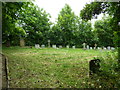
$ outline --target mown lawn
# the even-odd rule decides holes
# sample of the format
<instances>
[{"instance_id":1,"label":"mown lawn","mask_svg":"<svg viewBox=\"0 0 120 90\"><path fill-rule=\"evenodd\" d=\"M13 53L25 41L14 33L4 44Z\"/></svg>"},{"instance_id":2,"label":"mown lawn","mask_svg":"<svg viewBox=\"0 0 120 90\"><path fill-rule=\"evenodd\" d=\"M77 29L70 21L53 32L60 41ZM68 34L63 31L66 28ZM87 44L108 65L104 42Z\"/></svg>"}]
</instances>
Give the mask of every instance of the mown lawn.
<instances>
[{"instance_id":1,"label":"mown lawn","mask_svg":"<svg viewBox=\"0 0 120 90\"><path fill-rule=\"evenodd\" d=\"M46 48L42 49L28 48L12 47L8 48L3 47L3 54L5 54L8 58L9 65L10 88L87 88L92 87L89 85L93 85L91 80L89 77L89 60L91 60L98 56L105 56L107 52L107 51L91 50L73 49L65 49L67 48L59 49Z\"/></svg>"}]
</instances>

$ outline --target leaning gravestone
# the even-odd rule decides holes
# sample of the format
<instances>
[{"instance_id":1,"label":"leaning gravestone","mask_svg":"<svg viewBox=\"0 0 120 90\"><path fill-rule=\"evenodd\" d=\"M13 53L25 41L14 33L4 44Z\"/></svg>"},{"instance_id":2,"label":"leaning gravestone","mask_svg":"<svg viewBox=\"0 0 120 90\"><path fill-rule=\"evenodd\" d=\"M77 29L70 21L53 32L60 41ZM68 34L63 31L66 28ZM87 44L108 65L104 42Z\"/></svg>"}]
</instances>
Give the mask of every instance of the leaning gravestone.
<instances>
[{"instance_id":1,"label":"leaning gravestone","mask_svg":"<svg viewBox=\"0 0 120 90\"><path fill-rule=\"evenodd\" d=\"M35 44L35 48L40 48L39 44Z\"/></svg>"},{"instance_id":2,"label":"leaning gravestone","mask_svg":"<svg viewBox=\"0 0 120 90\"><path fill-rule=\"evenodd\" d=\"M66 48L69 48L69 45L67 45Z\"/></svg>"},{"instance_id":3,"label":"leaning gravestone","mask_svg":"<svg viewBox=\"0 0 120 90\"><path fill-rule=\"evenodd\" d=\"M59 48L62 48L62 45L59 45Z\"/></svg>"},{"instance_id":4,"label":"leaning gravestone","mask_svg":"<svg viewBox=\"0 0 120 90\"><path fill-rule=\"evenodd\" d=\"M89 45L87 45L87 49L89 49Z\"/></svg>"},{"instance_id":5,"label":"leaning gravestone","mask_svg":"<svg viewBox=\"0 0 120 90\"><path fill-rule=\"evenodd\" d=\"M41 48L45 48L45 45L41 45Z\"/></svg>"},{"instance_id":6,"label":"leaning gravestone","mask_svg":"<svg viewBox=\"0 0 120 90\"><path fill-rule=\"evenodd\" d=\"M72 46L73 49L75 49L75 46Z\"/></svg>"},{"instance_id":7,"label":"leaning gravestone","mask_svg":"<svg viewBox=\"0 0 120 90\"><path fill-rule=\"evenodd\" d=\"M51 45L53 46L51 47L56 49L56 45Z\"/></svg>"}]
</instances>

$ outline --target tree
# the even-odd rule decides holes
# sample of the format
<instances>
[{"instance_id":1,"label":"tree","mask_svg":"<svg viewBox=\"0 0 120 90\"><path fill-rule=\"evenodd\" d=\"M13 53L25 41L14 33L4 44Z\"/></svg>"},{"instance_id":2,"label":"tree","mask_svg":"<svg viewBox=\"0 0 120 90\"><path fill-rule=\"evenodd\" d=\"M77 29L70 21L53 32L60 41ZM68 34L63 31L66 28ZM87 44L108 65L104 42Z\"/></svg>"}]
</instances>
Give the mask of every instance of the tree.
<instances>
[{"instance_id":1,"label":"tree","mask_svg":"<svg viewBox=\"0 0 120 90\"><path fill-rule=\"evenodd\" d=\"M85 43L90 44L88 45L93 46L93 37L94 39L91 25L91 22L83 20L79 17L77 21L77 24L78 28L76 32L76 37L78 38L75 39L77 44L80 46L78 47L82 47L82 44Z\"/></svg>"},{"instance_id":2,"label":"tree","mask_svg":"<svg viewBox=\"0 0 120 90\"><path fill-rule=\"evenodd\" d=\"M18 39L22 39L21 38L26 40L27 41L26 44L29 45L35 45L33 44L38 43L40 44L44 42L46 42L47 33L50 28L50 24L51 24L49 20L50 16L48 13L47 13L42 9L41 9L37 6L32 3L34 2L5 2L7 3L3 3L2 11L3 15L2 18L3 16L3 21L4 21L2 25L3 25L3 33L2 31L3 39L3 43L7 43L7 46L10 46L10 43L17 45L18 45L17 42L18 44Z\"/></svg>"},{"instance_id":3,"label":"tree","mask_svg":"<svg viewBox=\"0 0 120 90\"><path fill-rule=\"evenodd\" d=\"M94 31L97 36L98 40L99 40L98 45L103 46L114 46L113 43L113 38L114 34L113 36L113 31L110 23L112 18L113 17L108 16L110 17L105 17L101 20L98 20L96 21L94 26L95 30ZM104 38L104 39L103 40L103 38Z\"/></svg>"},{"instance_id":4,"label":"tree","mask_svg":"<svg viewBox=\"0 0 120 90\"><path fill-rule=\"evenodd\" d=\"M4 39L2 41L8 45L6 46L10 46L10 41L11 43L13 39L16 39L13 37L17 37L17 32L19 32L18 28L15 28L15 24L18 17L17 16L15 13L19 11L20 11L20 10L23 5L23 3L17 2L12 3L14 2L5 2L3 3L2 4L2 22L3 20L2 25L2 37L3 35L2 39Z\"/></svg>"},{"instance_id":5,"label":"tree","mask_svg":"<svg viewBox=\"0 0 120 90\"><path fill-rule=\"evenodd\" d=\"M20 18L23 22L20 23L24 23L23 27L27 34L26 37L26 41L30 41L26 43L28 44L26 45L34 45L36 43L41 44L45 43L43 44L47 43L48 35L47 35L50 28L50 26L51 22L49 21L50 15L48 13L47 14L45 10L41 9L37 6L36 6L32 3L30 3L28 7L26 7L20 15L21 15Z\"/></svg>"},{"instance_id":6,"label":"tree","mask_svg":"<svg viewBox=\"0 0 120 90\"><path fill-rule=\"evenodd\" d=\"M61 9L59 16L58 14L58 19L57 23L60 27L62 35L63 43L64 41L64 46L70 44L70 45L74 45L76 43L72 42L74 41L74 33L76 30L77 29L76 24L76 16L69 5L67 3L64 7L63 9L62 7L62 11Z\"/></svg>"},{"instance_id":7,"label":"tree","mask_svg":"<svg viewBox=\"0 0 120 90\"><path fill-rule=\"evenodd\" d=\"M118 26L118 22L120 22L119 15L120 17L120 1L116 2L103 2L105 3L99 2L93 2L89 4L87 4L81 12L81 15L82 19L89 20L93 17L91 16L95 16L97 13L97 15L103 12L105 13L109 13L108 14L113 16L111 25L112 27L113 32L115 33L115 37L118 37L117 40L116 44L118 48L118 62L120 65L120 33L119 29L120 31L120 26ZM99 6L96 6L97 5Z\"/></svg>"}]
</instances>

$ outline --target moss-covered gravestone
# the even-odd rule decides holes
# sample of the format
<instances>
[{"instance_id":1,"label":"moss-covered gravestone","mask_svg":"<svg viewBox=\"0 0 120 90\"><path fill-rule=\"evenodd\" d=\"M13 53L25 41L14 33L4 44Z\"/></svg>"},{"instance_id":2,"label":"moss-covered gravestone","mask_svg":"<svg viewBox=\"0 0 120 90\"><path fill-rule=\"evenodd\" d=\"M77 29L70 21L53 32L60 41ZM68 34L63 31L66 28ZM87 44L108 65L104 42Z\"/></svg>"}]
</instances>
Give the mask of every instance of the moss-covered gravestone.
<instances>
[{"instance_id":1,"label":"moss-covered gravestone","mask_svg":"<svg viewBox=\"0 0 120 90\"><path fill-rule=\"evenodd\" d=\"M89 70L90 68L89 73L89 75L92 75L94 73L98 73L100 70L100 60L98 59L93 59L95 60L90 60L89 65Z\"/></svg>"}]
</instances>

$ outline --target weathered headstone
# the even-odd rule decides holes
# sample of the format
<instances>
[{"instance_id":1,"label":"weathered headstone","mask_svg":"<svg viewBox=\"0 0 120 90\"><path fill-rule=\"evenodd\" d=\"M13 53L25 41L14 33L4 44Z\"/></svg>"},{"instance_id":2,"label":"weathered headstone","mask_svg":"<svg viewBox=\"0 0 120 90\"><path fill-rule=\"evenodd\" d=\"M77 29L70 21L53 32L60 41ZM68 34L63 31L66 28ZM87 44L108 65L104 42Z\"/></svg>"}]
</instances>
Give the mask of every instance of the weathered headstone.
<instances>
[{"instance_id":1,"label":"weathered headstone","mask_svg":"<svg viewBox=\"0 0 120 90\"><path fill-rule=\"evenodd\" d=\"M83 43L83 49L87 49L85 48L86 44L87 43Z\"/></svg>"},{"instance_id":2,"label":"weathered headstone","mask_svg":"<svg viewBox=\"0 0 120 90\"><path fill-rule=\"evenodd\" d=\"M45 48L45 45L41 45L41 48Z\"/></svg>"},{"instance_id":3,"label":"weathered headstone","mask_svg":"<svg viewBox=\"0 0 120 90\"><path fill-rule=\"evenodd\" d=\"M102 48L105 50L106 50L106 47Z\"/></svg>"},{"instance_id":4,"label":"weathered headstone","mask_svg":"<svg viewBox=\"0 0 120 90\"><path fill-rule=\"evenodd\" d=\"M87 45L87 49L89 49L89 45Z\"/></svg>"},{"instance_id":5,"label":"weathered headstone","mask_svg":"<svg viewBox=\"0 0 120 90\"><path fill-rule=\"evenodd\" d=\"M35 44L35 48L40 48L39 44Z\"/></svg>"},{"instance_id":6,"label":"weathered headstone","mask_svg":"<svg viewBox=\"0 0 120 90\"><path fill-rule=\"evenodd\" d=\"M21 38L20 41L20 46L23 47L25 46L25 42L23 38Z\"/></svg>"},{"instance_id":7,"label":"weathered headstone","mask_svg":"<svg viewBox=\"0 0 120 90\"><path fill-rule=\"evenodd\" d=\"M53 46L51 47L56 49L56 45L51 45Z\"/></svg>"},{"instance_id":8,"label":"weathered headstone","mask_svg":"<svg viewBox=\"0 0 120 90\"><path fill-rule=\"evenodd\" d=\"M72 46L73 49L75 49L75 46Z\"/></svg>"},{"instance_id":9,"label":"weathered headstone","mask_svg":"<svg viewBox=\"0 0 120 90\"><path fill-rule=\"evenodd\" d=\"M111 49L109 45L107 48L109 51Z\"/></svg>"},{"instance_id":10,"label":"weathered headstone","mask_svg":"<svg viewBox=\"0 0 120 90\"><path fill-rule=\"evenodd\" d=\"M92 49L92 47L89 48Z\"/></svg>"},{"instance_id":11,"label":"weathered headstone","mask_svg":"<svg viewBox=\"0 0 120 90\"><path fill-rule=\"evenodd\" d=\"M62 48L62 45L59 45L59 48Z\"/></svg>"},{"instance_id":12,"label":"weathered headstone","mask_svg":"<svg viewBox=\"0 0 120 90\"><path fill-rule=\"evenodd\" d=\"M98 51L100 48L101 47L97 47Z\"/></svg>"},{"instance_id":13,"label":"weathered headstone","mask_svg":"<svg viewBox=\"0 0 120 90\"><path fill-rule=\"evenodd\" d=\"M113 47L111 47L111 50L115 50L115 48Z\"/></svg>"},{"instance_id":14,"label":"weathered headstone","mask_svg":"<svg viewBox=\"0 0 120 90\"><path fill-rule=\"evenodd\" d=\"M100 60L98 59L93 59L95 60L90 60L89 65L89 70L90 68L89 72L90 70L89 74L92 75L94 73L96 73L100 71Z\"/></svg>"},{"instance_id":15,"label":"weathered headstone","mask_svg":"<svg viewBox=\"0 0 120 90\"><path fill-rule=\"evenodd\" d=\"M50 40L48 40L48 47L50 47Z\"/></svg>"},{"instance_id":16,"label":"weathered headstone","mask_svg":"<svg viewBox=\"0 0 120 90\"><path fill-rule=\"evenodd\" d=\"M69 45L67 45L66 48L69 48Z\"/></svg>"},{"instance_id":17,"label":"weathered headstone","mask_svg":"<svg viewBox=\"0 0 120 90\"><path fill-rule=\"evenodd\" d=\"M94 49L98 48L97 47L97 44L93 45L95 46Z\"/></svg>"}]
</instances>

